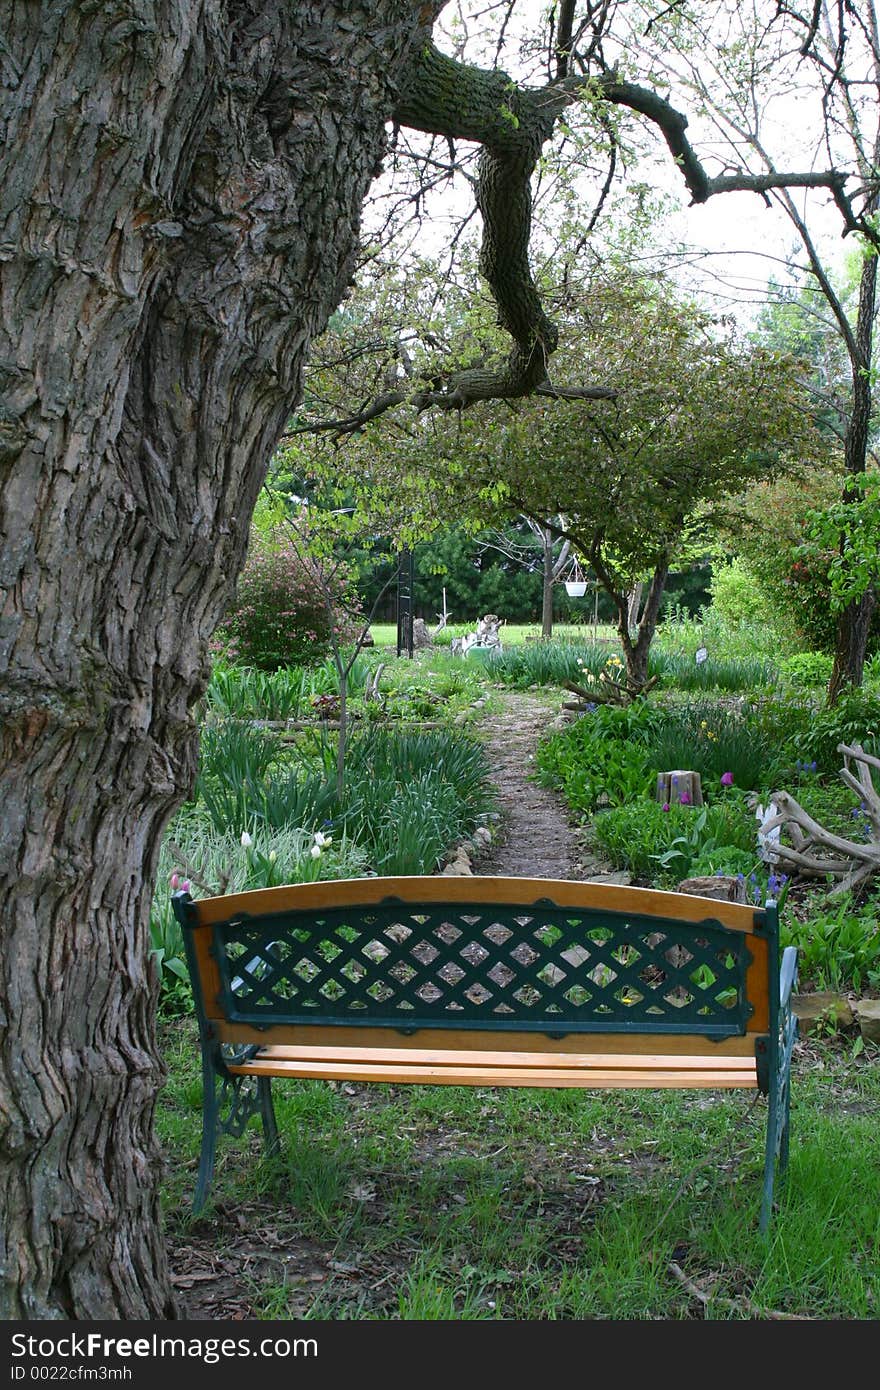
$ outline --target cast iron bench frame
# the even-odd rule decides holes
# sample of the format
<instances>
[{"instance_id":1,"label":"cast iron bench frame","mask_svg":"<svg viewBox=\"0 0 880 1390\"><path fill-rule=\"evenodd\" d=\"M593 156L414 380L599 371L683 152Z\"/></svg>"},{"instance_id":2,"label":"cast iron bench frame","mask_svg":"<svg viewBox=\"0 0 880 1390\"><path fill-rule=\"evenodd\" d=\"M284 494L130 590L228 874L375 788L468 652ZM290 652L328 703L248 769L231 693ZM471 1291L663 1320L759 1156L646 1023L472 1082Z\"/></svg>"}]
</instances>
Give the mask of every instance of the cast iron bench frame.
<instances>
[{"instance_id":1,"label":"cast iron bench frame","mask_svg":"<svg viewBox=\"0 0 880 1390\"><path fill-rule=\"evenodd\" d=\"M279 1145L270 1087L272 1077L439 1084L598 1088L756 1088L769 1099L759 1230L769 1229L776 1173L785 1171L789 1148L791 1058L798 1025L790 1005L798 966L795 947L780 953L776 903L757 908L688 895L584 882L516 878L443 876L358 879L295 885L197 900L175 893L172 903L183 932L199 1027L203 1070L203 1136L193 1210L200 1212L209 1194L218 1135L240 1136L252 1115L260 1114L268 1153Z\"/></svg>"}]
</instances>

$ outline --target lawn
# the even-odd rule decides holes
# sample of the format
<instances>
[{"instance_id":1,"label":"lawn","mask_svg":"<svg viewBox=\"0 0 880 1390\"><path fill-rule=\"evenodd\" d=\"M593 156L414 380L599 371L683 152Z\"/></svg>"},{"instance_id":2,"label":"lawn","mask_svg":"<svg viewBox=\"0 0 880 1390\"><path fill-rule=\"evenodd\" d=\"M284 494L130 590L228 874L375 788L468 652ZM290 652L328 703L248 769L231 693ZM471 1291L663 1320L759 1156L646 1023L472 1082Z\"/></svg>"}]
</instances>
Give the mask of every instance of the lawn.
<instances>
[{"instance_id":1,"label":"lawn","mask_svg":"<svg viewBox=\"0 0 880 1390\"><path fill-rule=\"evenodd\" d=\"M163 1039L171 1076L160 1106L160 1133L171 1156L164 1201L175 1269L232 1267L251 1272L226 1293L223 1315L268 1318L446 1319L875 1318L880 1308L880 1154L875 1143L880 1113L880 1069L876 1057L827 1042L798 1046L794 1062L791 1161L767 1242L757 1234L765 1102L723 1092L566 1092L375 1086L313 1082L274 1083L284 1153L264 1161L255 1129L238 1142L222 1141L212 1204L197 1222L188 1215L200 1130L200 1079L194 1026L189 1020L166 1023ZM197 1317L211 1283L183 1288Z\"/></svg>"},{"instance_id":2,"label":"lawn","mask_svg":"<svg viewBox=\"0 0 880 1390\"><path fill-rule=\"evenodd\" d=\"M597 640L604 642L617 642L615 628L606 624L601 624L595 629L589 624L560 624L556 623L553 632L554 640L583 641ZM505 624L501 628L502 646L513 646L541 638L541 624ZM396 648L397 634L396 624L376 624L369 628L377 648ZM434 639L438 646L447 645L452 636L459 636L476 629L476 622L452 624ZM428 623L429 631L433 629L433 624Z\"/></svg>"}]
</instances>

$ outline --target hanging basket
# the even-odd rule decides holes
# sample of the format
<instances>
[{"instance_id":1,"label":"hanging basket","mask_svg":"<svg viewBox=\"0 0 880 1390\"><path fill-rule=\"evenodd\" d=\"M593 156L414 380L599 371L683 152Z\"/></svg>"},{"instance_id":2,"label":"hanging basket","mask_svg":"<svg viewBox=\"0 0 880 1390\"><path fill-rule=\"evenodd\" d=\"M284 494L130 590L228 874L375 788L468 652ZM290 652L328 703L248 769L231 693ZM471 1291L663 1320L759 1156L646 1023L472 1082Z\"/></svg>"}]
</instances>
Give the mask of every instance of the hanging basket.
<instances>
[{"instance_id":1,"label":"hanging basket","mask_svg":"<svg viewBox=\"0 0 880 1390\"><path fill-rule=\"evenodd\" d=\"M572 561L566 577L563 582L568 596L572 598L584 597L588 588L588 582L582 571L576 555Z\"/></svg>"}]
</instances>

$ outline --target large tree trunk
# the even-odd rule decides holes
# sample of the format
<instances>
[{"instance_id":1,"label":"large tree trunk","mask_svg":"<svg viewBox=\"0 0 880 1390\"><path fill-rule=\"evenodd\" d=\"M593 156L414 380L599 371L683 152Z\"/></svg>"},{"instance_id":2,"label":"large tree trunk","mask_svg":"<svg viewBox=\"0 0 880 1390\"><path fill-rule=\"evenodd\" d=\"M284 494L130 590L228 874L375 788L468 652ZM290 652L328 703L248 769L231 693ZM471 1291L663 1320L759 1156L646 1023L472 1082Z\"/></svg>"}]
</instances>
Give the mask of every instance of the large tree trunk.
<instances>
[{"instance_id":1,"label":"large tree trunk","mask_svg":"<svg viewBox=\"0 0 880 1390\"><path fill-rule=\"evenodd\" d=\"M631 689L641 690L648 681L648 668L650 647L658 624L661 603L669 573L669 565L667 560L657 564L651 578L641 617L634 633L630 625L632 609L632 590L625 593L611 593L617 612L617 629L624 655L628 683ZM642 585L638 587L640 599Z\"/></svg>"},{"instance_id":2,"label":"large tree trunk","mask_svg":"<svg viewBox=\"0 0 880 1390\"><path fill-rule=\"evenodd\" d=\"M174 1312L159 1225L153 1110L163 1071L154 1036L155 981L148 957L148 906L161 831L193 781L196 739L190 709L206 683L208 639L225 607L244 554L248 522L269 456L299 394L303 358L349 278L361 202L380 155L396 81L440 4L413 7L407 0L142 0L141 4L0 1L4 83L0 203L3 320L0 329L0 648L2 740L0 755L0 918L5 938L0 966L0 1318L157 1319Z\"/></svg>"}]
</instances>

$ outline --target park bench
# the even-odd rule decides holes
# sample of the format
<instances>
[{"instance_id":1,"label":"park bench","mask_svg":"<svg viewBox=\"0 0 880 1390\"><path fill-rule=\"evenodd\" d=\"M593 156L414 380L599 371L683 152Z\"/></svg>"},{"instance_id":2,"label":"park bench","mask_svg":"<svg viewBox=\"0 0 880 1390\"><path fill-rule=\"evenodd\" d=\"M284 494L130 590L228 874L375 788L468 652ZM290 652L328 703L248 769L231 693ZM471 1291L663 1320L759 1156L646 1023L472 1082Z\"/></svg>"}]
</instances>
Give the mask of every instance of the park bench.
<instances>
[{"instance_id":1,"label":"park bench","mask_svg":"<svg viewBox=\"0 0 880 1390\"><path fill-rule=\"evenodd\" d=\"M270 1089L272 1078L318 1078L352 1081L490 1086L610 1088L752 1088L768 1097L761 1231L770 1224L775 1176L788 1159L790 1065L797 1024L790 1008L797 954L791 946L780 956L776 904L756 908L689 895L584 882L492 877L439 877L365 878L295 885L196 900L176 893L173 904L183 931L199 1023L203 1066L203 1137L194 1208L202 1209L211 1184L218 1134L240 1135L251 1116L260 1114L268 1151L279 1145Z\"/></svg>"}]
</instances>

